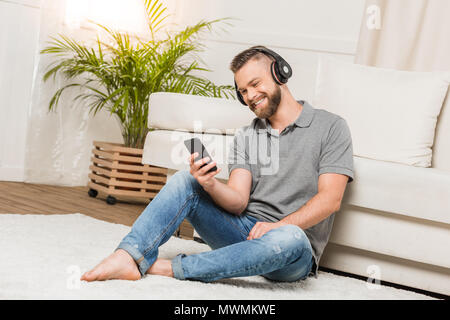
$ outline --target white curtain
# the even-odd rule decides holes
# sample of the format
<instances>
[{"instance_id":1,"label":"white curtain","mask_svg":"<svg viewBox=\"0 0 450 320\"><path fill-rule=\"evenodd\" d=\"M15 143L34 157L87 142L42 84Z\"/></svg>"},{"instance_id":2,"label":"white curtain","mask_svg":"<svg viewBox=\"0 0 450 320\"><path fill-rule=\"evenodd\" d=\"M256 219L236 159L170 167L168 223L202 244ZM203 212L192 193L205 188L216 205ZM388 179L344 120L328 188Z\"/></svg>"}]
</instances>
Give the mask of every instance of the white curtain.
<instances>
[{"instance_id":1,"label":"white curtain","mask_svg":"<svg viewBox=\"0 0 450 320\"><path fill-rule=\"evenodd\" d=\"M366 0L365 17L362 22L359 40L355 62L359 64L413 71L435 71L450 70L450 1L446 0Z\"/></svg>"},{"instance_id":2,"label":"white curtain","mask_svg":"<svg viewBox=\"0 0 450 320\"><path fill-rule=\"evenodd\" d=\"M74 104L73 99L80 93L77 89L63 94L56 112L47 113L49 102L56 90L65 84L64 79L57 77L55 81L50 80L44 83L43 76L54 57L37 53L37 60L36 69L34 73L34 81L27 136L25 159L25 182L32 183L64 185L69 186L81 186L87 184L92 145L93 140L123 143L119 124L116 119L107 112L100 112L94 117L89 114L89 109L78 102ZM57 37L58 33L78 39L92 39L92 31L84 29L71 29L64 24L65 12L65 1L55 0L43 0L42 4L39 43L39 51L49 44L50 37Z\"/></svg>"}]
</instances>

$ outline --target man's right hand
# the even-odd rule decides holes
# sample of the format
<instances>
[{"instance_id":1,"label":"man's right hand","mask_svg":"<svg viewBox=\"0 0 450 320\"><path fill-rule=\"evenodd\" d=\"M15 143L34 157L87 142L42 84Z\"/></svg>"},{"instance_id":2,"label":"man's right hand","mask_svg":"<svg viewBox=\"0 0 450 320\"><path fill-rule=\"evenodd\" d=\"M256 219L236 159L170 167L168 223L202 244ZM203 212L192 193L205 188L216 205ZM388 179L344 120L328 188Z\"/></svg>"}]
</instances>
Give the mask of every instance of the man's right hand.
<instances>
[{"instance_id":1,"label":"man's right hand","mask_svg":"<svg viewBox=\"0 0 450 320\"><path fill-rule=\"evenodd\" d=\"M195 153L190 156L189 160L190 166L190 173L199 183L206 191L211 190L216 182L216 179L213 177L216 175L222 170L218 167L216 171L213 171L207 174L207 171L214 167L217 163L213 161L201 168L200 167L204 164L210 160L209 157L203 158L195 162L194 163L194 159L198 156L198 153Z\"/></svg>"}]
</instances>

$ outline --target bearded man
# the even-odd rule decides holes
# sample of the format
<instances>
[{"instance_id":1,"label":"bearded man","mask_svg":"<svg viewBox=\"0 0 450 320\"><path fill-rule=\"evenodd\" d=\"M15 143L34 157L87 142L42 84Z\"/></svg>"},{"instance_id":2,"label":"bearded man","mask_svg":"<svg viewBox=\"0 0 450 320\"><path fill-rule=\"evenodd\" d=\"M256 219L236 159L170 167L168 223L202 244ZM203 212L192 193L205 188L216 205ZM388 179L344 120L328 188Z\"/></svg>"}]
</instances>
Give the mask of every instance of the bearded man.
<instances>
[{"instance_id":1,"label":"bearded man","mask_svg":"<svg viewBox=\"0 0 450 320\"><path fill-rule=\"evenodd\" d=\"M224 278L260 275L275 281L297 281L317 274L320 258L329 238L335 214L339 210L347 183L353 180L353 156L351 135L345 120L339 116L324 110L315 108L306 101L294 99L286 83L293 73L290 65L279 55L266 47L255 46L241 52L232 60L230 68L234 75L237 96L240 102L250 108L256 116L252 123L236 132L228 158L229 178L226 184L214 178L221 170L207 172L216 165L214 161L202 167L209 159L205 158L194 162L196 154L190 156L190 171L177 171L136 220L130 232L121 242L115 251L92 270L84 274L81 279L88 281L115 279L137 280L147 274L155 274L171 277L209 282ZM188 220L212 250L192 255L179 254L172 260L158 258L158 248L169 239L184 219ZM261 146L268 146L271 153L269 163L258 158Z\"/></svg>"}]
</instances>

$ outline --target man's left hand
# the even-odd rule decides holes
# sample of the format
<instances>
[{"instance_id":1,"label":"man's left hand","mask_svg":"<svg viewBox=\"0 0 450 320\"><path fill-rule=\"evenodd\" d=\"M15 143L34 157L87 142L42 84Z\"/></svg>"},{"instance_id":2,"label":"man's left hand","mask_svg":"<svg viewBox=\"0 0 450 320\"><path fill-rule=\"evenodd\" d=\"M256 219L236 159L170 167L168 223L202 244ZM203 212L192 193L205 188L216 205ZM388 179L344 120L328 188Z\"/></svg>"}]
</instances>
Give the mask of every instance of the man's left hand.
<instances>
[{"instance_id":1,"label":"man's left hand","mask_svg":"<svg viewBox=\"0 0 450 320\"><path fill-rule=\"evenodd\" d=\"M271 230L282 226L287 224L287 223L280 221L276 222L257 222L251 230L247 238L247 240L251 240L256 239L261 237L266 233Z\"/></svg>"}]
</instances>

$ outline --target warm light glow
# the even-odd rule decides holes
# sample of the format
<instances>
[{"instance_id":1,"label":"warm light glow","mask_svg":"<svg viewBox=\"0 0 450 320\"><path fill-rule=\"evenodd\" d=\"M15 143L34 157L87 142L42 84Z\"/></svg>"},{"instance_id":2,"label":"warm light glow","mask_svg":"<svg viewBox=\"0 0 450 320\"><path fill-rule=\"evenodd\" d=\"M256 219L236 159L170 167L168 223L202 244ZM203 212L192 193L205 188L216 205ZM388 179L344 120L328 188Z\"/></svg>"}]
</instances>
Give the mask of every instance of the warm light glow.
<instances>
[{"instance_id":1,"label":"warm light glow","mask_svg":"<svg viewBox=\"0 0 450 320\"><path fill-rule=\"evenodd\" d=\"M147 29L145 10L144 4L142 0L66 0L66 13L65 20L66 24L73 28L88 26L87 20L91 20L116 30L132 32L138 33L145 32Z\"/></svg>"}]
</instances>

